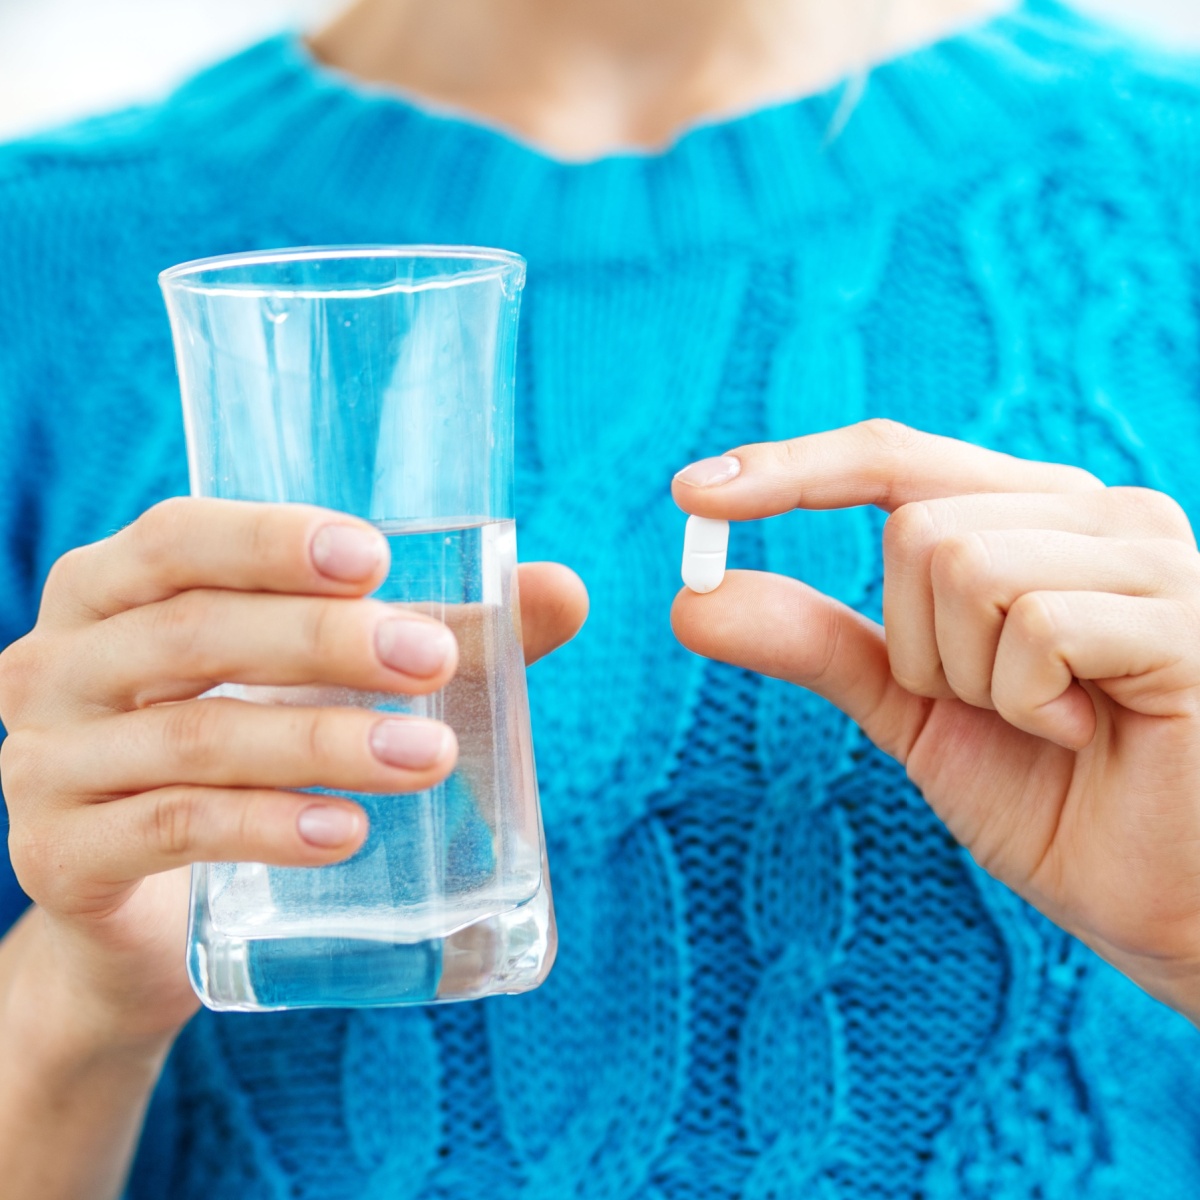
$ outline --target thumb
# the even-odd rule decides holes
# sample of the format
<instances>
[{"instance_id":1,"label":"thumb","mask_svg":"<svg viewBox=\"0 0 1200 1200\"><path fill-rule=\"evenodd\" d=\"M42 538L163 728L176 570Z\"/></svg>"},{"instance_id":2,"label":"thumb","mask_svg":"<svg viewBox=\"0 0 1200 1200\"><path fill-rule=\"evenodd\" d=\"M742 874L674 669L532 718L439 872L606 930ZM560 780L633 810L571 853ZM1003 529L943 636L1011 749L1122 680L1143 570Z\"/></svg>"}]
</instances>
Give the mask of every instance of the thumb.
<instances>
[{"instance_id":1,"label":"thumb","mask_svg":"<svg viewBox=\"0 0 1200 1200\"><path fill-rule=\"evenodd\" d=\"M701 596L684 589L676 596L671 623L680 642L695 653L795 683L825 697L852 718L883 751L904 764L933 703L903 690L891 675L882 628L846 606L793 579L761 572L729 571L717 591Z\"/></svg>"}]
</instances>

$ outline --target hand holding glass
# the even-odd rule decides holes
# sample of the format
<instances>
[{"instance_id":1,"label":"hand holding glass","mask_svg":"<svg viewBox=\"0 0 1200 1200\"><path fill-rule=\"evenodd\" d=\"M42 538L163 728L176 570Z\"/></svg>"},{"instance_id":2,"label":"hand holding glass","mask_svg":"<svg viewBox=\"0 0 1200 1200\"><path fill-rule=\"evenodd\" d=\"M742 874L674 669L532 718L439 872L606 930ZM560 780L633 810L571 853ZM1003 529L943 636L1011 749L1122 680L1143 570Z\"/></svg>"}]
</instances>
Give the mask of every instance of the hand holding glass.
<instances>
[{"instance_id":1,"label":"hand holding glass","mask_svg":"<svg viewBox=\"0 0 1200 1200\"><path fill-rule=\"evenodd\" d=\"M346 863L313 869L211 863L194 867L188 965L195 989L211 1008L234 1009L424 1003L527 990L541 982L553 960L555 934L531 745L519 616L513 512L513 385L516 328L525 264L504 252L454 248L350 248L271 252L183 265L162 276L181 376L193 493L228 499L317 504L367 518L386 535L392 566L376 597L444 620L459 641L460 669L444 691L421 697L314 687L274 688L226 685L221 692L264 704L351 705L448 722L459 739L459 766L444 783L411 795L355 795L372 822L365 847Z\"/></svg>"}]
</instances>

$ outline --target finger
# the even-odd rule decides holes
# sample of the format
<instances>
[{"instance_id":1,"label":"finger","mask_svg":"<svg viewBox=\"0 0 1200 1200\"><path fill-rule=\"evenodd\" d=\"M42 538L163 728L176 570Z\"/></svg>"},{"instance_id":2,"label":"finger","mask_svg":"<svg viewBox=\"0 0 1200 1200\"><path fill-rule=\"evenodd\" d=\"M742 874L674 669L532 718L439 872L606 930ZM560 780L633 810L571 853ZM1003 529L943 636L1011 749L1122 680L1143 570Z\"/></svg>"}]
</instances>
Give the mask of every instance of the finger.
<instances>
[{"instance_id":1,"label":"finger","mask_svg":"<svg viewBox=\"0 0 1200 1200\"><path fill-rule=\"evenodd\" d=\"M44 592L41 617L51 624L80 624L161 600L191 588L227 588L236 590L348 596L365 594L378 586L386 575L389 559L387 541L370 524L348 515L304 505L265 504L198 498L178 498L162 502L110 539L71 551L54 565Z\"/></svg>"},{"instance_id":2,"label":"finger","mask_svg":"<svg viewBox=\"0 0 1200 1200\"><path fill-rule=\"evenodd\" d=\"M1081 749L1091 741L1097 725L1093 701L1077 680L1091 681L1124 706L1154 716L1185 715L1197 673L1191 648L1196 639L1195 618L1177 601L1088 592L1044 591L1024 593L1009 609L997 649L991 694L996 711L1013 726L1071 749Z\"/></svg>"},{"instance_id":3,"label":"finger","mask_svg":"<svg viewBox=\"0 0 1200 1200\"><path fill-rule=\"evenodd\" d=\"M993 492L1076 492L1102 488L1099 479L1077 468L1020 459L963 442L917 431L891 421L873 420L839 429L779 442L742 446L720 459L694 464L676 476L672 487L676 503L687 513L718 519L751 520L779 514L795 508L822 509L874 505L890 512L905 504L938 497Z\"/></svg>"},{"instance_id":4,"label":"finger","mask_svg":"<svg viewBox=\"0 0 1200 1200\"><path fill-rule=\"evenodd\" d=\"M261 704L225 698L207 698L74 723L68 738L54 732L18 732L6 753L6 770L22 774L24 764L44 764L54 775L52 789L44 778L36 783L73 803L82 798L105 798L180 784L226 787L301 788L322 787L338 791L395 794L424 790L443 780L454 767L457 749L456 737L444 723L351 707L316 708Z\"/></svg>"},{"instance_id":5,"label":"finger","mask_svg":"<svg viewBox=\"0 0 1200 1200\"><path fill-rule=\"evenodd\" d=\"M589 603L587 591L579 577L567 567L554 563L526 563L518 567L520 614L526 662L530 664L571 640L579 631L587 618Z\"/></svg>"},{"instance_id":6,"label":"finger","mask_svg":"<svg viewBox=\"0 0 1200 1200\"><path fill-rule=\"evenodd\" d=\"M719 590L702 597L685 589L677 595L672 612L673 629L681 642L696 653L803 686L828 699L848 714L879 747L904 763L928 711L930 702L905 692L892 678L881 628L840 603L790 578L758 572L730 571Z\"/></svg>"},{"instance_id":7,"label":"finger","mask_svg":"<svg viewBox=\"0 0 1200 1200\"><path fill-rule=\"evenodd\" d=\"M933 554L943 542L968 533L1007 529L1054 530L1097 537L1172 539L1191 549L1195 544L1188 520L1179 505L1161 493L1147 489L1117 488L1069 494L989 494L960 496L905 504L890 517L884 530L884 619L893 674L907 689L928 697L947 697L955 693L945 675L937 643L932 577Z\"/></svg>"},{"instance_id":8,"label":"finger","mask_svg":"<svg viewBox=\"0 0 1200 1200\"><path fill-rule=\"evenodd\" d=\"M1038 591L1092 591L1137 596L1183 597L1200 592L1200 559L1191 548L1170 539L1119 540L1052 531L1015 530L975 533L943 540L934 551L931 570L936 630L936 651L953 694L973 705L991 709L993 666L1006 616L1021 594Z\"/></svg>"},{"instance_id":9,"label":"finger","mask_svg":"<svg viewBox=\"0 0 1200 1200\"><path fill-rule=\"evenodd\" d=\"M445 624L410 609L373 600L332 599L193 589L161 602L120 613L97 628L68 634L76 647L61 646L56 658L71 670L71 694L84 703L119 709L192 698L220 683L276 685L330 684L366 691L423 695L441 689L453 675L457 660L457 642Z\"/></svg>"},{"instance_id":10,"label":"finger","mask_svg":"<svg viewBox=\"0 0 1200 1200\"><path fill-rule=\"evenodd\" d=\"M346 859L362 845L368 830L367 816L359 806L340 798L261 790L225 790L180 786L79 808L39 824L36 833L24 832L12 850L13 865L23 886L37 902L57 909L79 910L112 902L113 892L151 875L197 862L250 862L289 867L316 867Z\"/></svg>"}]
</instances>

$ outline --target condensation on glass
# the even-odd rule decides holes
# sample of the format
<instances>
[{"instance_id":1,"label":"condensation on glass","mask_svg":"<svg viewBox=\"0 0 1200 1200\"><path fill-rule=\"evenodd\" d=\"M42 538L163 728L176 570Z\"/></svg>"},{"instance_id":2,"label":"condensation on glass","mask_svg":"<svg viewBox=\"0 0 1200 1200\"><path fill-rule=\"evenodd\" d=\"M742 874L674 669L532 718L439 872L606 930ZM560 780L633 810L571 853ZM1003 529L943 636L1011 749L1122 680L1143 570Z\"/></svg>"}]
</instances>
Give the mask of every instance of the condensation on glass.
<instances>
[{"instance_id":1,"label":"condensation on glass","mask_svg":"<svg viewBox=\"0 0 1200 1200\"><path fill-rule=\"evenodd\" d=\"M542 982L553 960L556 936L534 767L521 640L513 514L513 395L516 332L525 263L504 251L456 247L331 247L256 253L184 264L162 274L183 396L193 494L250 501L309 503L348 512L373 522L391 543L391 569L377 597L434 615L453 628L460 646L460 670L443 692L423 697L316 687L222 686L219 693L258 703L364 706L383 713L435 718L451 724L461 745L458 767L445 783L415 794L354 795L370 815L370 834L362 850L344 864L312 869L217 863L194 867L187 967L199 996L211 1008L246 1010L429 1003L528 990Z\"/></svg>"}]
</instances>

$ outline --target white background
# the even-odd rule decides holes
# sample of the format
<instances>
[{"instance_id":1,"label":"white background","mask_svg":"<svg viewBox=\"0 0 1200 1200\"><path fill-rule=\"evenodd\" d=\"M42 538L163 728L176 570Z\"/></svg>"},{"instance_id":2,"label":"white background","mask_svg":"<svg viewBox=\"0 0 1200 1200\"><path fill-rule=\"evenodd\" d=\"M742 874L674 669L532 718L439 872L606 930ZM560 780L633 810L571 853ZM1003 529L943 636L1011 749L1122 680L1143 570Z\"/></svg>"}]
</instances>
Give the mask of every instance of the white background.
<instances>
[{"instance_id":1,"label":"white background","mask_svg":"<svg viewBox=\"0 0 1200 1200\"><path fill-rule=\"evenodd\" d=\"M157 95L192 69L280 28L309 25L337 7L339 0L0 0L0 139L87 113ZM1200 0L1075 0L1081 6L1109 16L1171 44L1200 46Z\"/></svg>"}]
</instances>

